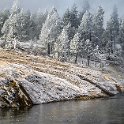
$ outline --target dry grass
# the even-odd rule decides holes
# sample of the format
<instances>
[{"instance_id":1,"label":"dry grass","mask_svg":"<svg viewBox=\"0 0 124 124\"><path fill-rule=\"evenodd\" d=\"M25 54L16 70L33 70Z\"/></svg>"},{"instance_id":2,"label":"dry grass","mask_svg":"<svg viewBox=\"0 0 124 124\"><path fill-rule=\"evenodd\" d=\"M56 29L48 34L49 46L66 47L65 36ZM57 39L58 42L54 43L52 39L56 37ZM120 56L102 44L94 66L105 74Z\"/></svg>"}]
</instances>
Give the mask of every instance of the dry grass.
<instances>
[{"instance_id":1,"label":"dry grass","mask_svg":"<svg viewBox=\"0 0 124 124\"><path fill-rule=\"evenodd\" d=\"M75 84L80 84L80 82L76 80L73 79L74 76L80 74L88 76L90 78L95 79L93 78L97 79L97 75L99 79L100 76L103 76L103 79L108 80L110 80L111 78L112 77L108 74L103 74L99 71L96 71L89 68L81 68L76 66L72 64L60 62L54 59L51 59L47 57L39 56L28 55L27 53L21 53L13 51L10 51L0 50L0 66L5 66L9 63L16 64L22 64L27 65L31 67L35 70L37 71L46 73L54 75L63 79L65 79ZM109 79L108 78L109 76Z\"/></svg>"},{"instance_id":2,"label":"dry grass","mask_svg":"<svg viewBox=\"0 0 124 124\"><path fill-rule=\"evenodd\" d=\"M0 67L5 66L8 64L7 62L3 61L2 62L0 58Z\"/></svg>"},{"instance_id":3,"label":"dry grass","mask_svg":"<svg viewBox=\"0 0 124 124\"><path fill-rule=\"evenodd\" d=\"M105 95L105 93L100 94L94 94L97 93L99 88L94 85L97 82L111 81L112 83L117 84L112 78L110 74L103 73L100 71L94 70L90 68L82 68L77 66L73 64L60 62L54 59L52 59L48 57L39 56L29 55L26 53L21 53L13 51L10 51L0 50L0 67L6 66L9 64L21 64L26 65L29 67L33 68L33 70L35 70L39 72L42 72L54 75L59 78L64 79L71 83L72 84L77 86L88 91L91 96L100 97ZM31 73L33 73L29 71L31 70L26 70L20 67L21 68L18 68L17 72L21 73L21 75L26 76ZM91 80L95 83L93 84L85 80L81 79L80 79L79 75L80 75L87 78L89 80ZM0 77L4 77L5 76L4 73L2 74L0 74ZM85 99L82 97L80 98L76 98L79 99ZM92 92L93 91L95 92Z\"/></svg>"}]
</instances>

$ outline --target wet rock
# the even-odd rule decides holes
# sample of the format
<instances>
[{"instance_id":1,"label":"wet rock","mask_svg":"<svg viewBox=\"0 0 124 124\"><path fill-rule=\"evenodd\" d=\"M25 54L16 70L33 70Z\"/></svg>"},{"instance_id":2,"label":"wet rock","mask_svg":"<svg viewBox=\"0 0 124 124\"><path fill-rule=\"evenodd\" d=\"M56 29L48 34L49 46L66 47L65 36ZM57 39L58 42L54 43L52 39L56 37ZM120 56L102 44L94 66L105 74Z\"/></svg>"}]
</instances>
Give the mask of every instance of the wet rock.
<instances>
[{"instance_id":1,"label":"wet rock","mask_svg":"<svg viewBox=\"0 0 124 124\"><path fill-rule=\"evenodd\" d=\"M0 87L0 107L19 107L30 106L32 105L32 101L28 98L27 93L26 95L24 91L25 91L16 81L10 80L6 79L8 80L3 81L5 82L9 82L7 83L6 83Z\"/></svg>"}]
</instances>

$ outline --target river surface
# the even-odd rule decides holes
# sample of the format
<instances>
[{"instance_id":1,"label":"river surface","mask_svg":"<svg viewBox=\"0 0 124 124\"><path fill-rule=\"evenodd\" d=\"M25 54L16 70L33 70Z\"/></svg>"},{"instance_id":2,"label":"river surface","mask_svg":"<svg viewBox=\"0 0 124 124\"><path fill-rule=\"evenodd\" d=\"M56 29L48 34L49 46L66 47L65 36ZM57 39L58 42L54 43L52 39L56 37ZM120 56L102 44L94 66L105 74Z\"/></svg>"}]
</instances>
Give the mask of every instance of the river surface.
<instances>
[{"instance_id":1,"label":"river surface","mask_svg":"<svg viewBox=\"0 0 124 124\"><path fill-rule=\"evenodd\" d=\"M124 124L124 95L120 95L122 96L118 96L110 98L93 100L85 101L72 101L62 102L52 103L40 105L35 106L29 109L19 109L21 110L13 109L0 109L0 124Z\"/></svg>"}]
</instances>

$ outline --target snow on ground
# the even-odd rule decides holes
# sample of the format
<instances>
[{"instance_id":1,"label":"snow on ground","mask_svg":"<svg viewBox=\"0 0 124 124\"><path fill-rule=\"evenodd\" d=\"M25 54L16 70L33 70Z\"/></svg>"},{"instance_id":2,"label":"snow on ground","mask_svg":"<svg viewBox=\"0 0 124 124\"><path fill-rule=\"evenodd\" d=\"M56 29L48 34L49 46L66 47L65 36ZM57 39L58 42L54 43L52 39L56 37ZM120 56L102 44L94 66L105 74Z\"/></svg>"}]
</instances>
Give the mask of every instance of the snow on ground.
<instances>
[{"instance_id":1,"label":"snow on ground","mask_svg":"<svg viewBox=\"0 0 124 124\"><path fill-rule=\"evenodd\" d=\"M67 63L63 63L55 60L38 56L28 55L25 53L17 53L13 51L0 51L0 92L1 94L3 90L2 88L3 86L8 87L2 82L6 82L7 78L12 80L18 84L21 84L26 91L30 98L34 105L35 104L45 103L49 102L66 100L73 99L81 99L94 98L114 95L120 92L124 89L122 84L118 81L120 80L113 77L108 73L103 73L100 71L94 70L90 68L84 68L71 64Z\"/></svg>"}]
</instances>

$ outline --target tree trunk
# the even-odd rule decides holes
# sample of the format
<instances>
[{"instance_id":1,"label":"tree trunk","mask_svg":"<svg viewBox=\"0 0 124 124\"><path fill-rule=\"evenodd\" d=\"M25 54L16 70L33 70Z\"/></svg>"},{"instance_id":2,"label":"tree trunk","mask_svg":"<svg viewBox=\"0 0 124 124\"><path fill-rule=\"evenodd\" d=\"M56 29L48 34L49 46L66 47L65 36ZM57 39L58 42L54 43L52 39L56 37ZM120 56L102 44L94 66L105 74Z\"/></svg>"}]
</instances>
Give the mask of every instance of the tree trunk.
<instances>
[{"instance_id":1,"label":"tree trunk","mask_svg":"<svg viewBox=\"0 0 124 124\"><path fill-rule=\"evenodd\" d=\"M77 64L78 54L77 52L76 55L75 64Z\"/></svg>"},{"instance_id":2,"label":"tree trunk","mask_svg":"<svg viewBox=\"0 0 124 124\"><path fill-rule=\"evenodd\" d=\"M87 56L87 64L89 67L90 63L90 56Z\"/></svg>"},{"instance_id":3,"label":"tree trunk","mask_svg":"<svg viewBox=\"0 0 124 124\"><path fill-rule=\"evenodd\" d=\"M48 44L48 51L47 52L49 56L51 53L51 47L49 42Z\"/></svg>"}]
</instances>

